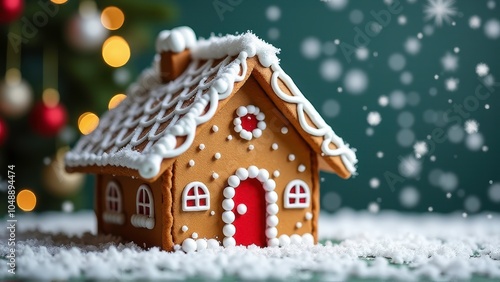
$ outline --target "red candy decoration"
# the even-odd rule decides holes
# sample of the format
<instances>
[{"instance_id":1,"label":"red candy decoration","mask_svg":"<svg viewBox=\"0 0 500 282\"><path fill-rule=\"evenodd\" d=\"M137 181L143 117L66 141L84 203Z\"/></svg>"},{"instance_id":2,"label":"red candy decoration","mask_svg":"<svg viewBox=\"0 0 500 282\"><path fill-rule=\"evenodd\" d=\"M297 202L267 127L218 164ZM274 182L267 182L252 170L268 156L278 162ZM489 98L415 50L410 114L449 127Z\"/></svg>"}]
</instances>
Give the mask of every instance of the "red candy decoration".
<instances>
[{"instance_id":1,"label":"red candy decoration","mask_svg":"<svg viewBox=\"0 0 500 282\"><path fill-rule=\"evenodd\" d=\"M241 120L241 124L243 129L248 131L251 132L255 129L257 128L258 122L258 121L255 115L253 114L248 114L240 118Z\"/></svg>"}]
</instances>

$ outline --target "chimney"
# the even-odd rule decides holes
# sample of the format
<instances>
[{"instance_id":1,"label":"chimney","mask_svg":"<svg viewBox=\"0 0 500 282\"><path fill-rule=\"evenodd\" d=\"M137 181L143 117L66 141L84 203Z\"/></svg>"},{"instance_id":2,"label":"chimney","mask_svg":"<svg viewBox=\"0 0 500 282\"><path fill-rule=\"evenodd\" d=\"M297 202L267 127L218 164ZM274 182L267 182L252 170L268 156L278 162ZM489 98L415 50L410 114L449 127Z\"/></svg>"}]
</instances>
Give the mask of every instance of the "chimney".
<instances>
[{"instance_id":1,"label":"chimney","mask_svg":"<svg viewBox=\"0 0 500 282\"><path fill-rule=\"evenodd\" d=\"M162 83L174 80L184 72L188 66L191 60L191 56L189 48L192 48L196 43L196 37L194 31L190 28L186 26L182 26L169 30L162 31L158 36L156 44L157 53L160 54L160 62L159 66Z\"/></svg>"}]
</instances>

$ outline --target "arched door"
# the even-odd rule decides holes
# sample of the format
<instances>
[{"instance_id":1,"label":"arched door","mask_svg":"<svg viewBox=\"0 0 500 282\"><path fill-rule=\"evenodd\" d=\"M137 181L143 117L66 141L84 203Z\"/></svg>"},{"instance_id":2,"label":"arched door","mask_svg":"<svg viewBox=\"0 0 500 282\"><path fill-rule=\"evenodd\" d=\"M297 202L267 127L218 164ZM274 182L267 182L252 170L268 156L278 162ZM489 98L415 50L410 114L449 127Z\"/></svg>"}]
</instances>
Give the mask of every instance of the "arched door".
<instances>
[{"instance_id":1,"label":"arched door","mask_svg":"<svg viewBox=\"0 0 500 282\"><path fill-rule=\"evenodd\" d=\"M265 233L266 225L266 208L265 191L261 182L255 178L249 178L239 183L235 190L233 212L235 215L234 225L236 230L234 237L237 246L238 245L248 246L254 244L261 247L267 247L267 241Z\"/></svg>"}]
</instances>

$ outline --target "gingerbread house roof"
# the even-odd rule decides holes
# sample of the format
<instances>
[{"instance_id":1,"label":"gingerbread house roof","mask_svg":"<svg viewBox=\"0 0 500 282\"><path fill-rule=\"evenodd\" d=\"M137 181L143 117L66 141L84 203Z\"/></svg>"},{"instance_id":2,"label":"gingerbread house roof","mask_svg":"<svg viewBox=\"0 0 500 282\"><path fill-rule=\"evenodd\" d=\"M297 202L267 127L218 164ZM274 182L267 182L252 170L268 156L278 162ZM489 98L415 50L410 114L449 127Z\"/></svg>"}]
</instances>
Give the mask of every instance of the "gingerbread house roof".
<instances>
[{"instance_id":1,"label":"gingerbread house roof","mask_svg":"<svg viewBox=\"0 0 500 282\"><path fill-rule=\"evenodd\" d=\"M145 179L155 179L192 145L198 130L211 119L230 97L235 94L252 73L274 103L285 108L283 113L291 122L300 134L321 157L326 165L345 179L355 173L357 160L355 153L332 129L323 119L280 66L278 56L279 50L249 32L240 35L212 36L208 39L196 39L193 31L187 27L181 27L160 33L157 42L157 55L152 66L144 71L136 82L129 87L126 99L115 108L105 113L100 120L99 126L90 134L82 137L65 158L67 170L97 173L109 173L141 176ZM165 52L181 53L188 49L191 57L185 71L172 81L162 83L160 71L160 53Z\"/></svg>"}]
</instances>

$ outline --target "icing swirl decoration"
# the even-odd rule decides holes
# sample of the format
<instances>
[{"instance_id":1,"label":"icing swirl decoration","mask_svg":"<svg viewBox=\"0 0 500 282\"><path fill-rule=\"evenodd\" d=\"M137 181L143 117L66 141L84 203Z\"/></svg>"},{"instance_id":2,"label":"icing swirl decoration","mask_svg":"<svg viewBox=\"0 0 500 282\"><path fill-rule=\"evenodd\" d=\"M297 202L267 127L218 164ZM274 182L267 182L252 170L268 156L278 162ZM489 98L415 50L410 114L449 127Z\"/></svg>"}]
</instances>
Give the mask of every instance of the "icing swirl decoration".
<instances>
[{"instance_id":1,"label":"icing swirl decoration","mask_svg":"<svg viewBox=\"0 0 500 282\"><path fill-rule=\"evenodd\" d=\"M252 138L257 138L261 136L263 131L266 127L265 118L265 113L261 112L259 108L253 105L249 105L247 106L240 106L236 111L237 116L233 121L234 127L234 131L239 133L240 137L246 140L252 140Z\"/></svg>"}]
</instances>

